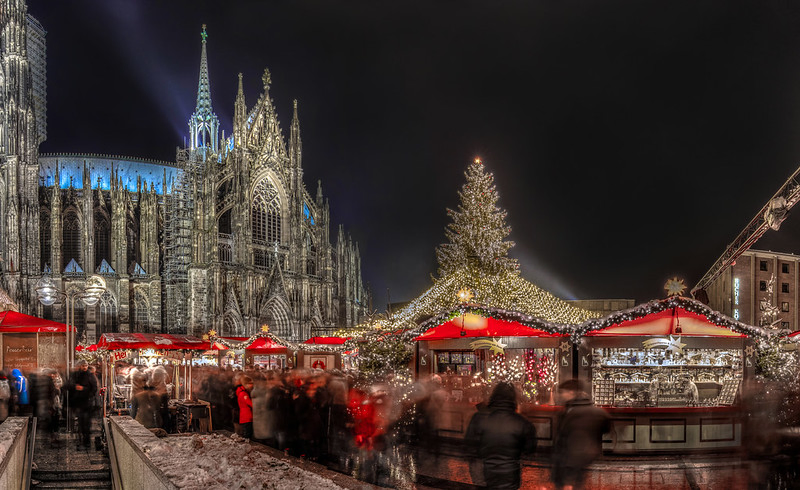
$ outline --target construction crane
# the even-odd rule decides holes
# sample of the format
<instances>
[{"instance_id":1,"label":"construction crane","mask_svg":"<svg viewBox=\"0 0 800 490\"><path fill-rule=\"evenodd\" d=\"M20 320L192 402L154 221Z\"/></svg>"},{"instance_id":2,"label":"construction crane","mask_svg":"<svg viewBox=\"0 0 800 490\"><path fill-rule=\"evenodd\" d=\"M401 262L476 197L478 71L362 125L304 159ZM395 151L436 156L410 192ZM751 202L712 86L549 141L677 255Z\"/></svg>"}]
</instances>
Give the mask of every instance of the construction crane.
<instances>
[{"instance_id":1,"label":"construction crane","mask_svg":"<svg viewBox=\"0 0 800 490\"><path fill-rule=\"evenodd\" d=\"M762 208L726 249L707 272L691 290L692 295L697 299L706 300L705 289L719 277L726 268L730 267L741 254L747 250L770 229L777 231L791 208L800 201L800 168L798 168L785 182L775 194Z\"/></svg>"}]
</instances>

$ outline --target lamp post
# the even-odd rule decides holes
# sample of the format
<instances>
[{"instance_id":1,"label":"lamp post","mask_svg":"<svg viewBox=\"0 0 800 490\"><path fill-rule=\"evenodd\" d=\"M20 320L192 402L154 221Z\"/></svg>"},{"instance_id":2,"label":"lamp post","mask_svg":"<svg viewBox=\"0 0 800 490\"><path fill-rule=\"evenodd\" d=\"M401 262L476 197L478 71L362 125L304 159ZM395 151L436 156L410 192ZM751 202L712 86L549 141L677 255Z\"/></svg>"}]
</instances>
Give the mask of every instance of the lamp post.
<instances>
[{"instance_id":1,"label":"lamp post","mask_svg":"<svg viewBox=\"0 0 800 490\"><path fill-rule=\"evenodd\" d=\"M77 330L74 323L75 298L80 299L86 306L94 306L99 302L101 295L106 291L106 282L100 275L92 275L88 277L82 287L74 285L71 289L68 284L63 291L59 290L49 275L44 275L37 284L35 289L39 300L44 306L52 306L60 295L65 299L67 328L65 334L66 363L65 368L66 373L65 384L69 381L73 351L71 328ZM67 390L65 399L67 410L67 432L70 432L69 413L69 395Z\"/></svg>"}]
</instances>

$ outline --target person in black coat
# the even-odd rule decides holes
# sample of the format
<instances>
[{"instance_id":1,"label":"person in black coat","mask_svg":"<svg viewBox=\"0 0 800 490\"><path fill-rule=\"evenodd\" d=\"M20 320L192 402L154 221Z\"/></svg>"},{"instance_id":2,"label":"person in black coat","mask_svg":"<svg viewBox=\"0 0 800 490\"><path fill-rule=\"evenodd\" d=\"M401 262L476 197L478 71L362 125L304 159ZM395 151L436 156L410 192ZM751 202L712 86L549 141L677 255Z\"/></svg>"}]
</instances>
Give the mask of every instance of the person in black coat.
<instances>
[{"instance_id":1,"label":"person in black coat","mask_svg":"<svg viewBox=\"0 0 800 490\"><path fill-rule=\"evenodd\" d=\"M575 378L562 382L558 387L558 396L566 404L558 422L553 452L553 462L551 478L557 489L576 489L582 487L586 469L602 452L602 435L611 430L611 418L604 409L594 406L580 381Z\"/></svg>"},{"instance_id":2,"label":"person in black coat","mask_svg":"<svg viewBox=\"0 0 800 490\"><path fill-rule=\"evenodd\" d=\"M68 386L69 394L69 404L76 412L81 440L82 445L88 448L90 443L91 419L94 408L94 398L97 392L97 384L96 377L88 371L88 363L84 360L80 360L76 362L76 370L72 372L70 378Z\"/></svg>"},{"instance_id":3,"label":"person in black coat","mask_svg":"<svg viewBox=\"0 0 800 490\"><path fill-rule=\"evenodd\" d=\"M520 459L523 454L530 454L535 451L537 442L535 428L529 421L516 412L517 400L515 388L509 383L501 382L494 389L489 399L488 412L478 413L471 422L467 432L468 440L477 441L479 455L483 461L484 479L488 488L500 490L520 488L521 470Z\"/></svg>"}]
</instances>

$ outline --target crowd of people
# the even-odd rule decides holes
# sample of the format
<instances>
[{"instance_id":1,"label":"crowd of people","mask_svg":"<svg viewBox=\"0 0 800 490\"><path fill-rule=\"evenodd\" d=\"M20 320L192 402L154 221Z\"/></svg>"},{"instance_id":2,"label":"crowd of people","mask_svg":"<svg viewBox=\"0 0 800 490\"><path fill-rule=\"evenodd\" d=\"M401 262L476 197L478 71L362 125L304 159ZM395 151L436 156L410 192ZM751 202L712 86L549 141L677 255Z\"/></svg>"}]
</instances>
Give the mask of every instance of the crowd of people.
<instances>
[{"instance_id":1,"label":"crowd of people","mask_svg":"<svg viewBox=\"0 0 800 490\"><path fill-rule=\"evenodd\" d=\"M49 368L35 370L24 374L20 369L13 369L9 378L4 371L0 371L0 422L11 416L35 416L37 420L37 427L47 433L50 444L56 446L62 444L59 433L62 421L67 421L68 414L75 417L80 438L78 444L84 447L90 447L91 418L99 412L101 406L96 369L83 360L78 360L65 385L62 375L57 370Z\"/></svg>"},{"instance_id":2,"label":"crowd of people","mask_svg":"<svg viewBox=\"0 0 800 490\"><path fill-rule=\"evenodd\" d=\"M290 454L316 461L369 482L387 486L399 486L398 480L414 480L413 470L438 463L442 409L446 398L439 375L409 384L397 384L390 381L372 382L335 372L315 370L267 371L258 370L238 371L205 368L196 371L195 397L211 402L212 426L233 431L242 437L276 448ZM473 480L492 488L520 488L521 457L532 455L536 448L536 432L529 420L517 413L518 390L509 383L499 383L486 393L487 399L480 403L466 433L466 441L477 464L473 465ZM610 429L610 418L604 410L593 405L581 381L570 380L559 386L558 394L565 407L557 432L553 454L553 481L557 488L580 488L586 468L602 451L602 434Z\"/></svg>"}]
</instances>

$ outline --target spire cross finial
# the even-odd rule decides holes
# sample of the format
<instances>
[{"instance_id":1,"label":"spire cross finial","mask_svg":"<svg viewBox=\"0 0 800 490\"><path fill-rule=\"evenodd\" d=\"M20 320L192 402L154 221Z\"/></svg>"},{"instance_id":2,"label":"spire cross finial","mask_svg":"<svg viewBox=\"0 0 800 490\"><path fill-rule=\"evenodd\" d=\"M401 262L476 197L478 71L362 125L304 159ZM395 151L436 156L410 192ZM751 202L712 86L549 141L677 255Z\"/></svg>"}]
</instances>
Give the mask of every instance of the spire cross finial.
<instances>
[{"instance_id":1,"label":"spire cross finial","mask_svg":"<svg viewBox=\"0 0 800 490\"><path fill-rule=\"evenodd\" d=\"M265 68L264 75L263 73L262 79L265 89L269 89L271 82L271 77L270 72L268 68Z\"/></svg>"},{"instance_id":2,"label":"spire cross finial","mask_svg":"<svg viewBox=\"0 0 800 490\"><path fill-rule=\"evenodd\" d=\"M202 27L201 37L203 42L206 42L207 36L208 36L206 30L206 24L203 24Z\"/></svg>"}]
</instances>

